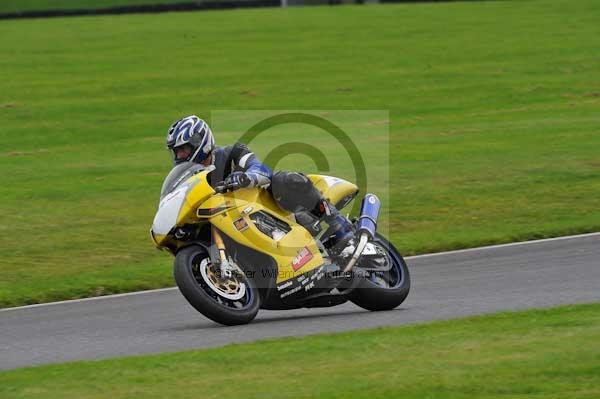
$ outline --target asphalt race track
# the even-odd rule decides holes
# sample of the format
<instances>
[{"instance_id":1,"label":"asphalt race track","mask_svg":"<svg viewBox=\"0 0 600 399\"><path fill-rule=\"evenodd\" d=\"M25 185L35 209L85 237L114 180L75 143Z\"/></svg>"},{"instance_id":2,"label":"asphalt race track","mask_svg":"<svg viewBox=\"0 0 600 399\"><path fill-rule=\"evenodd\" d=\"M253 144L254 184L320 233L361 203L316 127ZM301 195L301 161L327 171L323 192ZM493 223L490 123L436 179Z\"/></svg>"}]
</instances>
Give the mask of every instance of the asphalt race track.
<instances>
[{"instance_id":1,"label":"asphalt race track","mask_svg":"<svg viewBox=\"0 0 600 399\"><path fill-rule=\"evenodd\" d=\"M413 286L407 301L397 310L376 313L365 311L350 303L334 308L287 311L261 311L253 323L245 326L223 327L208 320L191 308L176 289L170 289L85 300L0 310L0 369L84 359L93 359L200 348L275 337L294 336L419 322L501 311L575 303L600 301L600 233L586 235L406 258L412 273Z\"/></svg>"}]
</instances>

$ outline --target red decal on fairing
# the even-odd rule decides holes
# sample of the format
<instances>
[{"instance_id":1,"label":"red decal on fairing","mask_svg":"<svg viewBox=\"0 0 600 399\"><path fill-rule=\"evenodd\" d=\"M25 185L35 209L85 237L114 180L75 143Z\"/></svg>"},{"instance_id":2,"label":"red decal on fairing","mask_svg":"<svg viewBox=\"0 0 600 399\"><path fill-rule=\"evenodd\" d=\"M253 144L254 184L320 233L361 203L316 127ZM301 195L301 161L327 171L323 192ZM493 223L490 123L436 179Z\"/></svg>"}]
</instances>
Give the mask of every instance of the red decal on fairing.
<instances>
[{"instance_id":1,"label":"red decal on fairing","mask_svg":"<svg viewBox=\"0 0 600 399\"><path fill-rule=\"evenodd\" d=\"M298 270L311 260L313 256L312 252L306 247L304 247L293 260L292 263L292 268L296 271Z\"/></svg>"}]
</instances>

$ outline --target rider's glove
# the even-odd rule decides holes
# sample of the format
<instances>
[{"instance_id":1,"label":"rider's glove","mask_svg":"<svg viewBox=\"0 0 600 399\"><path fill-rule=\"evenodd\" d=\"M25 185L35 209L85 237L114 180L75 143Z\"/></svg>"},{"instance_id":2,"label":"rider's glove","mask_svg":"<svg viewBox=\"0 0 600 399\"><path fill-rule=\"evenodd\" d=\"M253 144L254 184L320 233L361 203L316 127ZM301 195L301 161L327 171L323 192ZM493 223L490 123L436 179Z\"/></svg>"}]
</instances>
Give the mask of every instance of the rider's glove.
<instances>
[{"instance_id":1,"label":"rider's glove","mask_svg":"<svg viewBox=\"0 0 600 399\"><path fill-rule=\"evenodd\" d=\"M253 185L253 181L246 173L242 172L234 172L227 176L224 182L225 186L232 188L230 189L235 189L248 187Z\"/></svg>"}]
</instances>

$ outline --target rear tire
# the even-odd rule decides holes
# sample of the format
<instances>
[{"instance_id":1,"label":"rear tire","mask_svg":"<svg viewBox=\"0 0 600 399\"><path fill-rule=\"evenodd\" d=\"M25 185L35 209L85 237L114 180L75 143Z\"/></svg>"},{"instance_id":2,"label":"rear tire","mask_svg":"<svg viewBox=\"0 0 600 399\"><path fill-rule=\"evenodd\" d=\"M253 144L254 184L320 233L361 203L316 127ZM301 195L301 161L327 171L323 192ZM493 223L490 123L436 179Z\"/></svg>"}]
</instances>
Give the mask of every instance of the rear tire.
<instances>
[{"instance_id":1,"label":"rear tire","mask_svg":"<svg viewBox=\"0 0 600 399\"><path fill-rule=\"evenodd\" d=\"M375 243L386 249L392 263L392 269L388 272L383 272L369 273L369 278L360 278L355 289L348 294L349 299L358 306L371 311L391 310L397 307L405 300L409 293L410 289L410 277L407 265L402 256L392 244L382 236L377 234L373 241ZM386 282L387 287L382 283Z\"/></svg>"},{"instance_id":2,"label":"rear tire","mask_svg":"<svg viewBox=\"0 0 600 399\"><path fill-rule=\"evenodd\" d=\"M244 277L238 277L240 288L238 292L228 293L220 290L214 282L214 273L210 279L207 273L211 267L209 253L201 246L193 245L180 250L176 256L174 264L174 278L181 293L196 310L215 322L226 325L234 325L247 324L255 318L258 312L260 304L259 294L251 279Z\"/></svg>"}]
</instances>

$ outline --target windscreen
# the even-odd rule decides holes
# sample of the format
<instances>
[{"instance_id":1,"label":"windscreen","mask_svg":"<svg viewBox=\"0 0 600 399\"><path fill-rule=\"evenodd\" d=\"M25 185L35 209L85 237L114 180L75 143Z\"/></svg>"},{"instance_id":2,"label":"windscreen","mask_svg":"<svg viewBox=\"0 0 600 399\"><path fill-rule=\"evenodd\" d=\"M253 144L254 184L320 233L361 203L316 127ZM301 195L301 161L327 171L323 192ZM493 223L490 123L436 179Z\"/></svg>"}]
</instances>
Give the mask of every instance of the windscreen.
<instances>
[{"instance_id":1,"label":"windscreen","mask_svg":"<svg viewBox=\"0 0 600 399\"><path fill-rule=\"evenodd\" d=\"M177 165L172 169L165 179L162 188L160 197L161 199L179 186L184 182L191 176L206 168L202 165L197 163L191 162L186 162Z\"/></svg>"}]
</instances>

